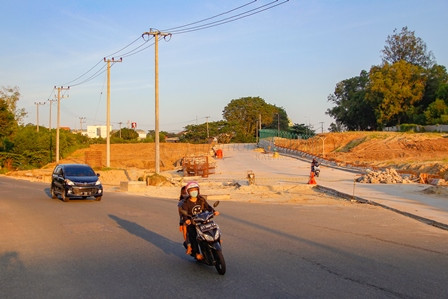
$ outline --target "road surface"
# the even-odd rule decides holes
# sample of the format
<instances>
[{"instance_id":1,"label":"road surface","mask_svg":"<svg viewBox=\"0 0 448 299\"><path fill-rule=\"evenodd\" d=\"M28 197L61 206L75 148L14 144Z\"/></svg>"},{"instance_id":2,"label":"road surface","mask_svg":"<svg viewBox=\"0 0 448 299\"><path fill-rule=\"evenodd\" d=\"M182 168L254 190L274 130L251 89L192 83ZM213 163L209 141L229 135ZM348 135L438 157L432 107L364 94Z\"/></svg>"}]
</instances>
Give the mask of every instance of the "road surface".
<instances>
[{"instance_id":1,"label":"road surface","mask_svg":"<svg viewBox=\"0 0 448 299\"><path fill-rule=\"evenodd\" d=\"M227 265L227 273L223 276L218 275L214 268L198 264L184 253L179 232L175 198L155 198L110 192L105 194L101 202L90 200L72 200L66 203L50 197L48 185L0 177L0 298L194 298L198 297L233 298L448 298L448 232L429 226L379 207L341 201L333 205L279 204L262 204L238 202L222 202L218 207L221 213L216 219L223 231L223 250Z\"/></svg>"}]
</instances>

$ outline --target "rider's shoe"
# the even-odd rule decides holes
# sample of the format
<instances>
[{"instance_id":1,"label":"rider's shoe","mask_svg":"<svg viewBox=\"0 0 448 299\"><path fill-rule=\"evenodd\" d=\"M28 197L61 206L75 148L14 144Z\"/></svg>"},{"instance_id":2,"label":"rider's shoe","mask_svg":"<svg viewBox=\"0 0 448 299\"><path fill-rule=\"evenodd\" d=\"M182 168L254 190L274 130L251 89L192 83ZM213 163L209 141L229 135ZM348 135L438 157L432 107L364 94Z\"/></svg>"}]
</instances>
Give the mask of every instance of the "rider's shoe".
<instances>
[{"instance_id":1,"label":"rider's shoe","mask_svg":"<svg viewBox=\"0 0 448 299\"><path fill-rule=\"evenodd\" d=\"M204 259L203 255L199 253L196 254L196 259L199 261Z\"/></svg>"},{"instance_id":2,"label":"rider's shoe","mask_svg":"<svg viewBox=\"0 0 448 299\"><path fill-rule=\"evenodd\" d=\"M190 244L188 244L187 247L186 254L189 255L192 253L192 248Z\"/></svg>"}]
</instances>

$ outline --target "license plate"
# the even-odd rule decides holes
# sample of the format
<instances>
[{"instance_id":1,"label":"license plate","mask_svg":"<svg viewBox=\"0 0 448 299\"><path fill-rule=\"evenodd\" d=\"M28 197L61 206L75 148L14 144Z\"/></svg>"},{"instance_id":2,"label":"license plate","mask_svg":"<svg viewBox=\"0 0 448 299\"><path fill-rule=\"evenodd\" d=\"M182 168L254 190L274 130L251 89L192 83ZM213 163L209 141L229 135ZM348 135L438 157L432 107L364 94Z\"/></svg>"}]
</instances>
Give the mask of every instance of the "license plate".
<instances>
[{"instance_id":1,"label":"license plate","mask_svg":"<svg viewBox=\"0 0 448 299\"><path fill-rule=\"evenodd\" d=\"M209 231L216 228L217 226L217 224L213 223L209 223L205 224L202 224L200 227L200 229L202 232Z\"/></svg>"}]
</instances>

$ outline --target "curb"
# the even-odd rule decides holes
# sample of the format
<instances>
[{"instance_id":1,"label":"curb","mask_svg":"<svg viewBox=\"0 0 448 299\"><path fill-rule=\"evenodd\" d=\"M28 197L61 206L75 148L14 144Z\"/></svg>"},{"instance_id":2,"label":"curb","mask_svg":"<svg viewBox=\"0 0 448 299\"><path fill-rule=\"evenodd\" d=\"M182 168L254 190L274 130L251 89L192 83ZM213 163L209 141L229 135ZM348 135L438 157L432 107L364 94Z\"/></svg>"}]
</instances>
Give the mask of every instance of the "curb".
<instances>
[{"instance_id":1,"label":"curb","mask_svg":"<svg viewBox=\"0 0 448 299\"><path fill-rule=\"evenodd\" d=\"M414 219L421 222L444 230L448 230L448 224L446 224L436 221L420 216L410 213L393 208L373 201L369 200L356 196L350 195L346 193L341 192L331 188L325 187L320 185L316 185L315 188L321 191L323 191L346 200L353 201L360 203L368 204L386 209L397 213Z\"/></svg>"}]
</instances>

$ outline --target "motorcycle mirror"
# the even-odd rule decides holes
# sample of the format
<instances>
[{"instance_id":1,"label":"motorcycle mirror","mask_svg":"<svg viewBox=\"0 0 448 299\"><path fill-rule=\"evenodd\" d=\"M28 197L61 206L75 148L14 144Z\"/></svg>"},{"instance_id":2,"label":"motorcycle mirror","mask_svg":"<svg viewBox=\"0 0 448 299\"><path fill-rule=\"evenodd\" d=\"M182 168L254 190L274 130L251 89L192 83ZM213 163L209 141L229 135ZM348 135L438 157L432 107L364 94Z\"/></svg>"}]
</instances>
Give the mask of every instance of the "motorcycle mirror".
<instances>
[{"instance_id":1,"label":"motorcycle mirror","mask_svg":"<svg viewBox=\"0 0 448 299\"><path fill-rule=\"evenodd\" d=\"M221 201L216 201L213 205L214 208L218 206L220 202Z\"/></svg>"}]
</instances>

